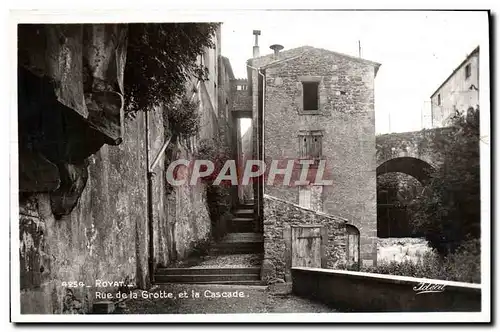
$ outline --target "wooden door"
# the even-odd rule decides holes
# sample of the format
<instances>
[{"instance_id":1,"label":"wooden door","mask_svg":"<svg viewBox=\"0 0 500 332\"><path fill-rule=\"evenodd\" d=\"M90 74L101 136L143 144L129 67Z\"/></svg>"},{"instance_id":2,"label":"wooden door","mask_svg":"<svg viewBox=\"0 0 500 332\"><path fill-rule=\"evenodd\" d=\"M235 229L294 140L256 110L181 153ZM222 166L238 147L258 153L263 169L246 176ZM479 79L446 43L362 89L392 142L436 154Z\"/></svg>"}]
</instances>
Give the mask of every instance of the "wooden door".
<instances>
[{"instance_id":1,"label":"wooden door","mask_svg":"<svg viewBox=\"0 0 500 332\"><path fill-rule=\"evenodd\" d=\"M360 248L359 247L360 235L359 230L355 226L351 225L346 225L347 237L347 263L349 268L355 268L355 269L359 268L359 252Z\"/></svg>"},{"instance_id":2,"label":"wooden door","mask_svg":"<svg viewBox=\"0 0 500 332\"><path fill-rule=\"evenodd\" d=\"M309 267L322 268L322 236L321 227L292 227L292 267Z\"/></svg>"}]
</instances>

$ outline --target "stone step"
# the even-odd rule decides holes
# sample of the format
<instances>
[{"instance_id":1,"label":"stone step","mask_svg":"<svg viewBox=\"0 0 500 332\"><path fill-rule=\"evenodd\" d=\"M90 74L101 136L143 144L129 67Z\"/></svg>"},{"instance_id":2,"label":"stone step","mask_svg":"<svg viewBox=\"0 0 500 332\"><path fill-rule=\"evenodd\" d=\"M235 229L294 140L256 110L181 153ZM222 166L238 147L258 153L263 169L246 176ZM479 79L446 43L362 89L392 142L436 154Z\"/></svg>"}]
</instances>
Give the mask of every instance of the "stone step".
<instances>
[{"instance_id":1,"label":"stone step","mask_svg":"<svg viewBox=\"0 0 500 332\"><path fill-rule=\"evenodd\" d=\"M253 224L254 218L248 217L233 217L230 223L235 223L252 222Z\"/></svg>"},{"instance_id":2,"label":"stone step","mask_svg":"<svg viewBox=\"0 0 500 332\"><path fill-rule=\"evenodd\" d=\"M246 208L237 208L239 209L235 209L234 212L236 214L253 214L255 212L254 209Z\"/></svg>"},{"instance_id":3,"label":"stone step","mask_svg":"<svg viewBox=\"0 0 500 332\"><path fill-rule=\"evenodd\" d=\"M243 223L229 223L227 226L227 232L232 234L233 233L247 232L251 232L255 231L256 226L253 223L247 222Z\"/></svg>"},{"instance_id":4,"label":"stone step","mask_svg":"<svg viewBox=\"0 0 500 332\"><path fill-rule=\"evenodd\" d=\"M222 247L216 247L210 248L208 254L212 256L225 255L248 254L255 254L262 253L263 251L263 246L261 243L260 245L250 246L244 246Z\"/></svg>"},{"instance_id":5,"label":"stone step","mask_svg":"<svg viewBox=\"0 0 500 332\"><path fill-rule=\"evenodd\" d=\"M260 275L260 267L202 267L180 268L160 268L156 270L155 276L166 275L229 275L233 274L240 275L244 274L253 275Z\"/></svg>"},{"instance_id":6,"label":"stone step","mask_svg":"<svg viewBox=\"0 0 500 332\"><path fill-rule=\"evenodd\" d=\"M237 209L250 209L254 210L255 205L252 203L240 203L239 205L238 203Z\"/></svg>"},{"instance_id":7,"label":"stone step","mask_svg":"<svg viewBox=\"0 0 500 332\"><path fill-rule=\"evenodd\" d=\"M253 209L237 209L233 211L233 215L238 218L242 218L240 217L246 218L250 218L254 219L255 215L255 213Z\"/></svg>"},{"instance_id":8,"label":"stone step","mask_svg":"<svg viewBox=\"0 0 500 332\"><path fill-rule=\"evenodd\" d=\"M243 249L251 249L255 248L258 249L263 246L263 241L258 241L260 242L220 242L212 244L209 249L232 249L238 251L236 250Z\"/></svg>"},{"instance_id":9,"label":"stone step","mask_svg":"<svg viewBox=\"0 0 500 332\"><path fill-rule=\"evenodd\" d=\"M230 236L233 237L234 237L238 236L243 238L247 238L262 237L263 235L263 233L261 232L242 232L238 233L234 233ZM227 234L226 236L228 236Z\"/></svg>"},{"instance_id":10,"label":"stone step","mask_svg":"<svg viewBox=\"0 0 500 332\"><path fill-rule=\"evenodd\" d=\"M229 233L224 236L219 243L234 243L253 242L263 242L263 234L261 233L243 233L240 232L236 233Z\"/></svg>"},{"instance_id":11,"label":"stone step","mask_svg":"<svg viewBox=\"0 0 500 332\"><path fill-rule=\"evenodd\" d=\"M231 282L252 281L260 281L260 274L206 274L196 275L192 274L180 275L161 275L155 274L155 283L197 283L216 282L233 281Z\"/></svg>"},{"instance_id":12,"label":"stone step","mask_svg":"<svg viewBox=\"0 0 500 332\"><path fill-rule=\"evenodd\" d=\"M227 225L227 229L229 233L236 233L255 232L256 222L253 218L242 218L234 217Z\"/></svg>"}]
</instances>

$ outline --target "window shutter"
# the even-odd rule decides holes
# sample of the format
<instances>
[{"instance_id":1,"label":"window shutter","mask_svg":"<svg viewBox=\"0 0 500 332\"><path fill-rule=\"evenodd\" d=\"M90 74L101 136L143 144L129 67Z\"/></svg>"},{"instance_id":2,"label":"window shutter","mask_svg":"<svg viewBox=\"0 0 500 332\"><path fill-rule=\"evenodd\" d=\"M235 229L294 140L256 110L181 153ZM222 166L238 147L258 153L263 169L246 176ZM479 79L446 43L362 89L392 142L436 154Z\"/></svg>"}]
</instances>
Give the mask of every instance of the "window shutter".
<instances>
[{"instance_id":1,"label":"window shutter","mask_svg":"<svg viewBox=\"0 0 500 332\"><path fill-rule=\"evenodd\" d=\"M299 135L299 154L300 158L314 158L319 159L322 155L322 135L319 131L317 132L309 132Z\"/></svg>"},{"instance_id":2,"label":"window shutter","mask_svg":"<svg viewBox=\"0 0 500 332\"><path fill-rule=\"evenodd\" d=\"M314 142L313 141L311 136L309 135L308 136L307 154L307 158L311 158L312 156L312 151Z\"/></svg>"},{"instance_id":3,"label":"window shutter","mask_svg":"<svg viewBox=\"0 0 500 332\"><path fill-rule=\"evenodd\" d=\"M319 156L319 150L320 146L318 141L319 137L317 136L313 136L313 142L312 157L314 158L318 158Z\"/></svg>"}]
</instances>

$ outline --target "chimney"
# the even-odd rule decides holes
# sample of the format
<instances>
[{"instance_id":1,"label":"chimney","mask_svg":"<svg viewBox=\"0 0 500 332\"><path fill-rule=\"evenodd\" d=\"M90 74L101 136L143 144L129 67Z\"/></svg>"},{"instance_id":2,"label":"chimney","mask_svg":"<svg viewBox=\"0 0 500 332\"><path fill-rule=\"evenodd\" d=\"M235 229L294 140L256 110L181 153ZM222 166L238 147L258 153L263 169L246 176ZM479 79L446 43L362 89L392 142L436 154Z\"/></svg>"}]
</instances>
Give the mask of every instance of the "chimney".
<instances>
[{"instance_id":1,"label":"chimney","mask_svg":"<svg viewBox=\"0 0 500 332\"><path fill-rule=\"evenodd\" d=\"M284 47L281 45L278 44L274 44L270 46L270 50L271 48L274 52L274 55L275 59L279 59L278 58L279 51L283 49Z\"/></svg>"},{"instance_id":2,"label":"chimney","mask_svg":"<svg viewBox=\"0 0 500 332\"><path fill-rule=\"evenodd\" d=\"M255 37L255 45L253 47L253 58L256 58L260 56L260 52L258 44L258 37L261 33L261 31L259 30L253 30L253 34Z\"/></svg>"}]
</instances>

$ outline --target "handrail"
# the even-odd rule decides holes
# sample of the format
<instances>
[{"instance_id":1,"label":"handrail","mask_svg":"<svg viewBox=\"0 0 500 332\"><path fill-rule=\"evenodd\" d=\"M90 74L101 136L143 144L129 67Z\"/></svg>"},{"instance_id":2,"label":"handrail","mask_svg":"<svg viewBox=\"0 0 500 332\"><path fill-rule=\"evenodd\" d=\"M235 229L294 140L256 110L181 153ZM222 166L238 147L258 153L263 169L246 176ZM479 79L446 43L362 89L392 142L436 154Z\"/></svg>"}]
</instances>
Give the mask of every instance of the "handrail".
<instances>
[{"instance_id":1,"label":"handrail","mask_svg":"<svg viewBox=\"0 0 500 332\"><path fill-rule=\"evenodd\" d=\"M162 147L157 155L154 160L151 166L149 167L148 172L152 172L158 163L161 157L164 153L170 142L172 138L172 136L167 140L165 141Z\"/></svg>"}]
</instances>

